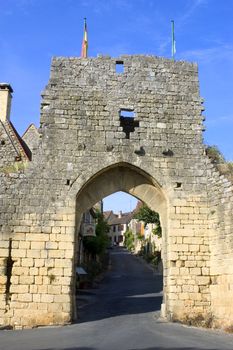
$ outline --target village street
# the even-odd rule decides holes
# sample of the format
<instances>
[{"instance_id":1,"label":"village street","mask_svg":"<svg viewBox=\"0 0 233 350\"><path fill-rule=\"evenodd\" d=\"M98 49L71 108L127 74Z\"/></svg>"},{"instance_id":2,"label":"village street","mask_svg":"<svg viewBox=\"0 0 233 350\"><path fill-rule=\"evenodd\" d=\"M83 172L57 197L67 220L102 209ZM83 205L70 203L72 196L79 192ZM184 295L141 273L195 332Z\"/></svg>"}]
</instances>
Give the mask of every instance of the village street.
<instances>
[{"instance_id":1,"label":"village street","mask_svg":"<svg viewBox=\"0 0 233 350\"><path fill-rule=\"evenodd\" d=\"M98 288L90 291L88 304L79 309L79 323L64 327L50 327L19 331L0 331L0 350L102 350L176 350L180 349L191 350L221 350L233 348L233 335L226 334L216 331L199 329L165 322L159 318L159 312L162 299L162 277L154 273L146 264L141 262L137 257L133 256L125 250L117 247L111 251L111 268Z\"/></svg>"}]
</instances>

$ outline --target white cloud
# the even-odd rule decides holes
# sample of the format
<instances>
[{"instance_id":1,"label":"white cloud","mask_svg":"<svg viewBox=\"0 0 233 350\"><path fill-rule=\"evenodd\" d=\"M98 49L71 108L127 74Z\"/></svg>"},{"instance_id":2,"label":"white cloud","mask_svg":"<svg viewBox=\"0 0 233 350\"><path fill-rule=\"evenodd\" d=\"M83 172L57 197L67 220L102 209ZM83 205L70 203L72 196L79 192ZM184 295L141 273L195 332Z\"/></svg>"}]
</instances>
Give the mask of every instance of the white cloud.
<instances>
[{"instance_id":1,"label":"white cloud","mask_svg":"<svg viewBox=\"0 0 233 350\"><path fill-rule=\"evenodd\" d=\"M178 55L184 59L191 60L193 60L204 63L208 63L220 60L224 60L224 61L228 60L233 61L233 45L227 44L220 44L220 45L212 47L207 48L190 50L182 52Z\"/></svg>"},{"instance_id":2,"label":"white cloud","mask_svg":"<svg viewBox=\"0 0 233 350\"><path fill-rule=\"evenodd\" d=\"M233 115L226 115L228 116L223 116L211 118L208 118L207 123L210 126L216 126L221 124L222 125L226 125L224 126L231 124L233 124Z\"/></svg>"},{"instance_id":3,"label":"white cloud","mask_svg":"<svg viewBox=\"0 0 233 350\"><path fill-rule=\"evenodd\" d=\"M182 26L193 14L199 7L207 4L209 0L190 0L186 10L178 19L179 26Z\"/></svg>"},{"instance_id":4,"label":"white cloud","mask_svg":"<svg viewBox=\"0 0 233 350\"><path fill-rule=\"evenodd\" d=\"M8 16L6 17L12 16L18 12L18 11L24 15L29 15L29 11L31 7L36 5L38 4L38 0L16 0L18 1L13 1L13 5L9 0L5 5L5 9L1 9L1 15L4 16Z\"/></svg>"},{"instance_id":5,"label":"white cloud","mask_svg":"<svg viewBox=\"0 0 233 350\"><path fill-rule=\"evenodd\" d=\"M91 7L93 11L97 14L102 14L106 12L112 11L113 7L116 9L120 8L121 9L130 9L132 5L131 1L119 0L81 0L81 6L88 8Z\"/></svg>"},{"instance_id":6,"label":"white cloud","mask_svg":"<svg viewBox=\"0 0 233 350\"><path fill-rule=\"evenodd\" d=\"M207 4L208 4L209 0L190 0L186 2L188 4L181 15L176 18L175 25L175 32L178 31L180 32L194 13L194 12L198 10L198 8ZM170 35L165 38L162 38L161 43L159 46L159 54L163 55L166 51L169 45L171 48L171 35Z\"/></svg>"}]
</instances>

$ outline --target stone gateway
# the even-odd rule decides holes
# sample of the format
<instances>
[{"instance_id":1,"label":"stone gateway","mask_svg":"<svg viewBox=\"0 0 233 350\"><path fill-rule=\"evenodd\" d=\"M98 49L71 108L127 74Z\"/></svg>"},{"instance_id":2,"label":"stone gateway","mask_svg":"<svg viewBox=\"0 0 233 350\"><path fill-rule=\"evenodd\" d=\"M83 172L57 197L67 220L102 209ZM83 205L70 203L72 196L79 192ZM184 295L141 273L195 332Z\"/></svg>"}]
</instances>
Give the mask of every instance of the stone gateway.
<instances>
[{"instance_id":1,"label":"stone gateway","mask_svg":"<svg viewBox=\"0 0 233 350\"><path fill-rule=\"evenodd\" d=\"M161 313L166 319L185 321L200 318L211 320L216 326L229 326L233 324L233 224L232 220L233 192L232 182L219 173L206 154L203 142L203 100L200 98L197 65L149 56L123 56L116 59L108 57L86 58L53 58L50 79L42 95L40 128L30 127L21 139L9 119L9 104L12 88L7 84L0 84L0 147L0 325L20 328L68 323L75 319L75 271L79 224L83 213L104 197L117 191L124 191L144 201L150 208L159 212L163 231L164 296Z\"/></svg>"}]
</instances>

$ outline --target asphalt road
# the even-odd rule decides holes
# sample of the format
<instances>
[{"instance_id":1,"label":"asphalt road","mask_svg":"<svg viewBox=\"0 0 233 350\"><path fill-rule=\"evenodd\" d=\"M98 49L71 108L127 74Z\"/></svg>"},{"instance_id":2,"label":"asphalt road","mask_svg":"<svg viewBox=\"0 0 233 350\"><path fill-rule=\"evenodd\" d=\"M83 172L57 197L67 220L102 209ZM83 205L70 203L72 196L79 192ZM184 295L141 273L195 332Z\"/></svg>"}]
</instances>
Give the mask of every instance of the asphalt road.
<instances>
[{"instance_id":1,"label":"asphalt road","mask_svg":"<svg viewBox=\"0 0 233 350\"><path fill-rule=\"evenodd\" d=\"M221 332L200 329L164 322L159 317L159 311L162 299L162 278L156 274L146 265L123 249L116 248L111 254L112 267L98 288L91 291L88 304L79 309L79 323L64 327L50 327L19 331L0 331L0 350L99 350L202 350L206 349L217 350L233 349L233 335L225 334Z\"/></svg>"}]
</instances>

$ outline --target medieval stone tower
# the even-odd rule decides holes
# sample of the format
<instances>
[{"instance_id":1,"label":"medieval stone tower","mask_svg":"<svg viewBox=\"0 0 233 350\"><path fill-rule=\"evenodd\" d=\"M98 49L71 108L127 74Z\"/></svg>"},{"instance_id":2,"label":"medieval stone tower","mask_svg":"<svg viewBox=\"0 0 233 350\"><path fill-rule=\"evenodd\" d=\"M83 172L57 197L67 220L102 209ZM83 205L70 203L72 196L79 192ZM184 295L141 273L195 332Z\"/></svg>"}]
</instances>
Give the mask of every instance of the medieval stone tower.
<instances>
[{"instance_id":1,"label":"medieval stone tower","mask_svg":"<svg viewBox=\"0 0 233 350\"><path fill-rule=\"evenodd\" d=\"M10 120L2 118L0 126L1 181L0 192L1 216L0 247L0 324L16 327L29 327L52 324L64 324L75 318L75 300L74 296L75 274L75 248L81 214L102 198L117 191L125 191L144 201L148 206L160 213L163 235L164 295L162 314L169 319L181 320L200 316L215 319L216 324L233 323L233 308L232 304L233 280L232 183L218 172L205 154L202 136L202 100L199 94L197 65L186 62L178 62L150 56L123 56L116 59L105 57L83 59L79 58L53 58L50 79L42 95L41 123L35 146L32 151L30 144L9 132ZM16 148L21 146L21 154L26 153L18 159L14 154Z\"/></svg>"}]
</instances>

